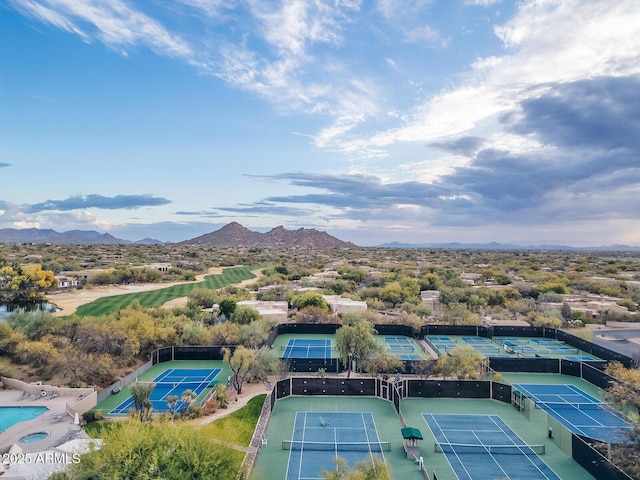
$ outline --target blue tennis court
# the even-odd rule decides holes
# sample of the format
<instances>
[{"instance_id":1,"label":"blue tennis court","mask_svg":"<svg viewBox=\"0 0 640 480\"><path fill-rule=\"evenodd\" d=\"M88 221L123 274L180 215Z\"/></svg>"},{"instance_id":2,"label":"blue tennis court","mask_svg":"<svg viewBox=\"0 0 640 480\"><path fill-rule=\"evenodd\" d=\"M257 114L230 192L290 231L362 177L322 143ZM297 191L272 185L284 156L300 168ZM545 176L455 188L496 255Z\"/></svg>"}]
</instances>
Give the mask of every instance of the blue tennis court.
<instances>
[{"instance_id":1,"label":"blue tennis court","mask_svg":"<svg viewBox=\"0 0 640 480\"><path fill-rule=\"evenodd\" d=\"M319 412L296 412L293 433L291 441L283 441L282 448L290 451L288 463L286 480L300 480L323 479L321 472L336 470L335 459L339 456L347 461L349 468L353 468L356 464L368 460L373 461L374 455L384 461L383 451L389 451L391 446L389 442L380 442L372 413L368 412L354 413Z\"/></svg>"},{"instance_id":2,"label":"blue tennis court","mask_svg":"<svg viewBox=\"0 0 640 480\"><path fill-rule=\"evenodd\" d=\"M447 342L445 343L453 342L453 341L450 337L446 336L428 336L427 339L433 342Z\"/></svg>"},{"instance_id":3,"label":"blue tennis court","mask_svg":"<svg viewBox=\"0 0 640 480\"><path fill-rule=\"evenodd\" d=\"M420 355L414 354L396 354L395 357L401 360L420 360L422 357Z\"/></svg>"},{"instance_id":4,"label":"blue tennis court","mask_svg":"<svg viewBox=\"0 0 640 480\"><path fill-rule=\"evenodd\" d=\"M473 343L469 345L475 350L484 351L491 351L498 352L501 350L498 346L490 344L473 344Z\"/></svg>"},{"instance_id":5,"label":"blue tennis court","mask_svg":"<svg viewBox=\"0 0 640 480\"><path fill-rule=\"evenodd\" d=\"M411 342L410 341L408 337L400 336L385 336L384 338L386 343L397 343L408 344Z\"/></svg>"},{"instance_id":6,"label":"blue tennis court","mask_svg":"<svg viewBox=\"0 0 640 480\"><path fill-rule=\"evenodd\" d=\"M552 345L554 344L559 345L563 343L561 342L553 339L543 338L531 338L530 341L532 343L539 344Z\"/></svg>"},{"instance_id":7,"label":"blue tennis court","mask_svg":"<svg viewBox=\"0 0 640 480\"><path fill-rule=\"evenodd\" d=\"M513 388L529 399L567 428L574 433L607 443L616 443L628 441L627 433L631 427L619 413L606 404L575 386L571 385L527 384L514 384Z\"/></svg>"},{"instance_id":8,"label":"blue tennis court","mask_svg":"<svg viewBox=\"0 0 640 480\"><path fill-rule=\"evenodd\" d=\"M439 343L441 342L435 343L434 341L433 345L439 350L443 350L452 349L457 347L459 346L455 343Z\"/></svg>"},{"instance_id":9,"label":"blue tennis court","mask_svg":"<svg viewBox=\"0 0 640 480\"><path fill-rule=\"evenodd\" d=\"M498 415L452 414L433 414L423 413L423 418L428 425L436 440L435 451L444 453L456 476L460 480L514 479L525 480L561 480L559 476L546 464L538 454L544 453L544 445L535 446L527 445Z\"/></svg>"},{"instance_id":10,"label":"blue tennis court","mask_svg":"<svg viewBox=\"0 0 640 480\"><path fill-rule=\"evenodd\" d=\"M565 360L581 362L579 361L598 361L599 359L593 356L587 354L583 354L581 355L570 355L564 356Z\"/></svg>"},{"instance_id":11,"label":"blue tennis court","mask_svg":"<svg viewBox=\"0 0 640 480\"><path fill-rule=\"evenodd\" d=\"M511 337L494 337L494 340L499 343L509 343L513 345L521 345L528 344L529 340L521 338Z\"/></svg>"},{"instance_id":12,"label":"blue tennis court","mask_svg":"<svg viewBox=\"0 0 640 480\"><path fill-rule=\"evenodd\" d=\"M179 412L186 408L188 404L183 403L181 396L184 391L189 390L199 395L208 387L217 382L213 382L216 376L220 373L221 369L218 368L214 369L168 369L149 382L156 384L150 396L150 400L153 406L154 412L164 412L169 411L167 400L167 396L174 395L178 397L178 402L176 406L176 411ZM127 414L130 410L134 409L134 402L131 396L111 411L110 414Z\"/></svg>"},{"instance_id":13,"label":"blue tennis court","mask_svg":"<svg viewBox=\"0 0 640 480\"><path fill-rule=\"evenodd\" d=\"M403 344L405 343L400 344L390 343L392 344L387 343L387 348L394 351L414 351L415 349L414 345L408 344Z\"/></svg>"},{"instance_id":14,"label":"blue tennis court","mask_svg":"<svg viewBox=\"0 0 640 480\"><path fill-rule=\"evenodd\" d=\"M317 339L313 340L305 339L290 339L286 346L281 347L284 351L282 358L312 358L327 359L332 357L332 345L331 340L325 339L327 340Z\"/></svg>"},{"instance_id":15,"label":"blue tennis court","mask_svg":"<svg viewBox=\"0 0 640 480\"><path fill-rule=\"evenodd\" d=\"M462 337L462 341L466 343L490 343L490 341L485 338L481 337Z\"/></svg>"}]
</instances>

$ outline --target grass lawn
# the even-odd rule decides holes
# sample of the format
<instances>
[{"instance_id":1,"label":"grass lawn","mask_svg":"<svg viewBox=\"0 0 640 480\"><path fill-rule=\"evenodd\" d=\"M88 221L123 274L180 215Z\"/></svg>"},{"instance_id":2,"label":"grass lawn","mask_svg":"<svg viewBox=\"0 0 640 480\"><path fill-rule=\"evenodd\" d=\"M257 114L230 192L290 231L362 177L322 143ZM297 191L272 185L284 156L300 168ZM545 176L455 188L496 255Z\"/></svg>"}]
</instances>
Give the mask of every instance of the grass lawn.
<instances>
[{"instance_id":1,"label":"grass lawn","mask_svg":"<svg viewBox=\"0 0 640 480\"><path fill-rule=\"evenodd\" d=\"M256 277L250 272L257 267L245 266L224 269L223 273L218 275L207 275L202 282L187 283L151 291L117 295L100 298L90 303L80 306L76 312L76 316L99 316L108 314L127 307L136 299L143 308L151 308L160 306L169 301L178 298L188 296L191 291L196 288L217 289Z\"/></svg>"},{"instance_id":2,"label":"grass lawn","mask_svg":"<svg viewBox=\"0 0 640 480\"><path fill-rule=\"evenodd\" d=\"M262 409L267 394L262 394L250 399L246 406L226 416L212 422L201 428L207 437L218 439L222 441L242 446L248 447L252 437Z\"/></svg>"}]
</instances>

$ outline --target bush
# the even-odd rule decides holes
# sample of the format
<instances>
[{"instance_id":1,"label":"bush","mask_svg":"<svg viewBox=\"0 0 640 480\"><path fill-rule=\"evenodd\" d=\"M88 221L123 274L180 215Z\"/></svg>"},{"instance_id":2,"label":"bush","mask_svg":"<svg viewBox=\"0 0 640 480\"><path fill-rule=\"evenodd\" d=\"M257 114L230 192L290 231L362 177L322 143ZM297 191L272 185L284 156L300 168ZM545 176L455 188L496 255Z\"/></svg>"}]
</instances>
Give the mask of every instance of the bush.
<instances>
[{"instance_id":1,"label":"bush","mask_svg":"<svg viewBox=\"0 0 640 480\"><path fill-rule=\"evenodd\" d=\"M101 409L96 409L98 410L90 410L82 414L83 419L87 423L91 423L105 419L104 418L103 413Z\"/></svg>"}]
</instances>

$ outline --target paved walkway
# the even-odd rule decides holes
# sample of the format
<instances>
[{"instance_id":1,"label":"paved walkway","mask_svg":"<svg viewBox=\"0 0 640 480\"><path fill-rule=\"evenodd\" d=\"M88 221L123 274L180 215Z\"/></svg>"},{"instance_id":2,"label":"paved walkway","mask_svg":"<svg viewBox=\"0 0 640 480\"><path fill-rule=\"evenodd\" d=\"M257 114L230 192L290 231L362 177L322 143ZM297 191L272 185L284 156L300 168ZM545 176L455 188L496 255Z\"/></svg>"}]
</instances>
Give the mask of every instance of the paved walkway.
<instances>
[{"instance_id":1,"label":"paved walkway","mask_svg":"<svg viewBox=\"0 0 640 480\"><path fill-rule=\"evenodd\" d=\"M219 409L214 413L204 418L200 419L199 424L201 425L205 425L219 418L226 416L235 411L245 406L251 398L261 394L268 394L270 390L267 390L264 383L261 382L257 383L245 383L242 389L242 393L238 395L232 394L230 395L228 407L225 409Z\"/></svg>"}]
</instances>

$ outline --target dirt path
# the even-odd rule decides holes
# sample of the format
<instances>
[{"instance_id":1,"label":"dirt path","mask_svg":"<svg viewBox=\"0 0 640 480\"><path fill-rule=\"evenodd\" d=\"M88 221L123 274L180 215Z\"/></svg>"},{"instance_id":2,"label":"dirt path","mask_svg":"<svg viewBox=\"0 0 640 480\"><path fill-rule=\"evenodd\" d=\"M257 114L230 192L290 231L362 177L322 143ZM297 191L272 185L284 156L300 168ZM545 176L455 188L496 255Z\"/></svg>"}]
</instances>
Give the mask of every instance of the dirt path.
<instances>
[{"instance_id":1,"label":"dirt path","mask_svg":"<svg viewBox=\"0 0 640 480\"><path fill-rule=\"evenodd\" d=\"M100 298L109 296L150 291L167 288L176 285L194 282L172 282L168 283L150 284L102 287L87 288L80 290L76 290L64 292L56 292L49 295L47 300L57 306L60 310L53 315L60 316L72 315L81 306L92 302ZM197 275L195 282L203 281L206 275L220 275L223 271L223 267L212 267L204 274ZM164 304L163 307L184 306L187 302L187 297L176 299ZM255 281L261 274L260 270L252 271L256 278L243 281L236 285L241 285Z\"/></svg>"}]
</instances>

